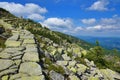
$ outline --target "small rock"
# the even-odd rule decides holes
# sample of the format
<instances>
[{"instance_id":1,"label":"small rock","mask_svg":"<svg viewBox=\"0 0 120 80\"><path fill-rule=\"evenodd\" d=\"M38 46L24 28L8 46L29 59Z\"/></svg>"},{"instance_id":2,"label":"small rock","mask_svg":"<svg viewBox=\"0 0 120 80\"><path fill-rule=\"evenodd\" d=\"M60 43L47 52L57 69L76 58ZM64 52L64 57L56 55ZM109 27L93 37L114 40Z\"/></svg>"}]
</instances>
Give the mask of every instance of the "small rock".
<instances>
[{"instance_id":1,"label":"small rock","mask_svg":"<svg viewBox=\"0 0 120 80\"><path fill-rule=\"evenodd\" d=\"M87 79L89 80L101 80L97 77L91 77L89 78Z\"/></svg>"},{"instance_id":2,"label":"small rock","mask_svg":"<svg viewBox=\"0 0 120 80\"><path fill-rule=\"evenodd\" d=\"M80 80L77 76L73 75L70 75L69 78L71 80Z\"/></svg>"},{"instance_id":3,"label":"small rock","mask_svg":"<svg viewBox=\"0 0 120 80\"><path fill-rule=\"evenodd\" d=\"M77 69L73 67L71 67L70 70L74 73L78 72L77 71Z\"/></svg>"},{"instance_id":4,"label":"small rock","mask_svg":"<svg viewBox=\"0 0 120 80\"><path fill-rule=\"evenodd\" d=\"M63 66L67 66L68 62L69 61L57 61L56 64Z\"/></svg>"},{"instance_id":5,"label":"small rock","mask_svg":"<svg viewBox=\"0 0 120 80\"><path fill-rule=\"evenodd\" d=\"M8 77L10 76L6 75L2 77L2 80L8 80Z\"/></svg>"},{"instance_id":6,"label":"small rock","mask_svg":"<svg viewBox=\"0 0 120 80\"><path fill-rule=\"evenodd\" d=\"M78 69L77 71L83 73L87 70L87 66L86 66L82 64L77 64L75 65L79 68Z\"/></svg>"},{"instance_id":7,"label":"small rock","mask_svg":"<svg viewBox=\"0 0 120 80\"><path fill-rule=\"evenodd\" d=\"M66 55L68 54L64 54L63 53L62 58L67 61L71 60L72 59L68 56Z\"/></svg>"},{"instance_id":8,"label":"small rock","mask_svg":"<svg viewBox=\"0 0 120 80\"><path fill-rule=\"evenodd\" d=\"M50 78L53 80L64 80L64 76L63 76L60 74L54 71L50 71L49 75L50 73Z\"/></svg>"},{"instance_id":9,"label":"small rock","mask_svg":"<svg viewBox=\"0 0 120 80\"><path fill-rule=\"evenodd\" d=\"M75 61L69 61L69 66L74 67L75 66L77 62Z\"/></svg>"}]
</instances>

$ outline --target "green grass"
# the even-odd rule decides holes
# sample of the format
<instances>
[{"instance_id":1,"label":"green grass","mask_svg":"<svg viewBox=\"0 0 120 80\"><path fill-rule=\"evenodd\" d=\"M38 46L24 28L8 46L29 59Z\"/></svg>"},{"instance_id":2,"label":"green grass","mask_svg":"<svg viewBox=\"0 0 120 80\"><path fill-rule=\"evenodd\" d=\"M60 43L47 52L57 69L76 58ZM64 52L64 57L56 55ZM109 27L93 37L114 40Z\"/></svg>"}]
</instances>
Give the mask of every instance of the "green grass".
<instances>
[{"instance_id":1,"label":"green grass","mask_svg":"<svg viewBox=\"0 0 120 80\"><path fill-rule=\"evenodd\" d=\"M5 44L4 44L6 40L7 39L5 39L1 37L0 38L0 48L5 48Z\"/></svg>"}]
</instances>

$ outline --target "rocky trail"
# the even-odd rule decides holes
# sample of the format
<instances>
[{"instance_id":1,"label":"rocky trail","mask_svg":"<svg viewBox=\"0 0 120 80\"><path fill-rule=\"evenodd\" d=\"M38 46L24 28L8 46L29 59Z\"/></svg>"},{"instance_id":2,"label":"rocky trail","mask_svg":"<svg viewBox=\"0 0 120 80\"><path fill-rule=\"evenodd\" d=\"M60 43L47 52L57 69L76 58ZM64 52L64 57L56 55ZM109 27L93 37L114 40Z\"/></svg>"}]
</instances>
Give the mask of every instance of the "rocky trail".
<instances>
[{"instance_id":1,"label":"rocky trail","mask_svg":"<svg viewBox=\"0 0 120 80\"><path fill-rule=\"evenodd\" d=\"M42 70L40 65L39 62L40 62L39 57L39 49L35 38L34 35L29 32L30 31L24 30L12 30L13 36L7 39L6 44L5 42L6 47L0 54L0 80L2 79L3 80L45 80L43 73L42 75Z\"/></svg>"},{"instance_id":2,"label":"rocky trail","mask_svg":"<svg viewBox=\"0 0 120 80\"><path fill-rule=\"evenodd\" d=\"M0 52L0 80L50 80L45 78L47 77L46 76L50 78L50 79L51 80L120 80L120 77L118 73L113 71L109 69L98 69L94 63L93 61L89 61L88 59L84 59L84 60L86 63L86 65L85 65L80 62L75 60L74 57L76 56L69 57L65 52L65 49L63 53L63 49L60 48L60 51L58 47L58 54L55 54L55 51L56 52L53 46L50 46L53 48L51 54L52 52L51 56L55 57L60 57L60 59L58 58L54 63L46 64L45 63L45 59L46 57L50 58L52 57L49 57L50 53L42 52L40 47L34 35L30 32L26 30L20 29L14 29L13 28L12 33L14 35L7 39L5 43L6 47L3 51ZM64 70L64 74L61 74L57 72L54 70L49 71L49 70L43 68L42 66L46 66L50 66L51 64L55 66L61 66ZM77 55L79 55L81 54L78 49L79 48L74 48L73 53L77 53ZM40 54L44 54L45 55L41 60ZM71 51L71 49L67 50L66 51ZM41 64L43 61L43 63L41 66ZM42 42L41 45L42 47ZM48 47L49 49L49 46L47 46ZM40 61L42 60L42 62ZM66 76L68 77L65 77Z\"/></svg>"}]
</instances>

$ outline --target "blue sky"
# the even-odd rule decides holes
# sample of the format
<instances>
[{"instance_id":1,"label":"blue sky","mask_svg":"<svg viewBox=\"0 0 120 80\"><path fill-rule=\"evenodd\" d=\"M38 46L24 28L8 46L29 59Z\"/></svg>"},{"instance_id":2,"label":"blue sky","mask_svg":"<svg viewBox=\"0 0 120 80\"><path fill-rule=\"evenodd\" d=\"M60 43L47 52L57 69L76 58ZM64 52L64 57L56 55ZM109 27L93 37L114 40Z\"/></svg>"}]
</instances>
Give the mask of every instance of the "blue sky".
<instances>
[{"instance_id":1,"label":"blue sky","mask_svg":"<svg viewBox=\"0 0 120 80\"><path fill-rule=\"evenodd\" d=\"M44 26L46 26L51 29L54 30L56 30L65 33L77 36L100 36L111 37L109 36L116 37L120 37L119 35L120 33L120 10L119 12L120 4L120 0L0 0L0 7L2 7L8 10L17 16L24 16L25 18L29 18L39 22Z\"/></svg>"}]
</instances>

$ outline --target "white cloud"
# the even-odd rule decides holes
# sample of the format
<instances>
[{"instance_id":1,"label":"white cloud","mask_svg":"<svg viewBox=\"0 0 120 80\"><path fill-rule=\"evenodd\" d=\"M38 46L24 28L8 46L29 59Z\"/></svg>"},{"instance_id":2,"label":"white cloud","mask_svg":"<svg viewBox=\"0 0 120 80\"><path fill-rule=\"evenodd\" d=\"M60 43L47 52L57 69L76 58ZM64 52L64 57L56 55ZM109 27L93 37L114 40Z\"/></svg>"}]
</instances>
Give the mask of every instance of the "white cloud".
<instances>
[{"instance_id":1,"label":"white cloud","mask_svg":"<svg viewBox=\"0 0 120 80\"><path fill-rule=\"evenodd\" d=\"M96 20L95 18L91 18L89 19L84 19L80 20L83 22L81 23L88 24L91 25L89 24L93 24L97 21Z\"/></svg>"},{"instance_id":2,"label":"white cloud","mask_svg":"<svg viewBox=\"0 0 120 80\"><path fill-rule=\"evenodd\" d=\"M74 30L74 32L78 32L84 30L84 28L82 27L76 27Z\"/></svg>"},{"instance_id":3,"label":"white cloud","mask_svg":"<svg viewBox=\"0 0 120 80\"><path fill-rule=\"evenodd\" d=\"M102 35L111 34L111 35L114 34L114 35L119 32L120 32L120 22L119 24L120 20L120 17L118 16L114 16L110 18L102 18L98 20L93 19L95 18L87 19L86 18L86 22L85 20L84 25L85 25L85 21L86 23L86 24L89 23L87 26L80 26L77 27L76 24L75 25L71 19L59 18L49 18L43 21L42 24L48 27L53 30L60 31L68 34L75 35L79 35L77 34L84 35L95 35L97 36L98 34L102 36ZM92 24L92 25L90 24L91 22Z\"/></svg>"},{"instance_id":4,"label":"white cloud","mask_svg":"<svg viewBox=\"0 0 120 80\"><path fill-rule=\"evenodd\" d=\"M39 17L43 14L47 12L47 9L40 6L36 4L32 3L27 3L24 5L18 3L10 2L0 2L0 7L1 7L9 11L17 16L22 16L27 17L31 15L35 14L39 15Z\"/></svg>"},{"instance_id":5,"label":"white cloud","mask_svg":"<svg viewBox=\"0 0 120 80\"><path fill-rule=\"evenodd\" d=\"M93 32L95 36L96 35L100 33L101 34L106 33L104 35L108 34L112 34L110 35L115 34L119 32L120 32L120 17L116 15L110 18L102 18L96 21L96 23L93 23L91 27L91 25L84 26L86 27L81 26L79 27L75 27L75 29L73 29L71 33L75 32L74 33L74 34L78 34L78 33L82 35L86 34L89 35L94 35L92 34Z\"/></svg>"},{"instance_id":6,"label":"white cloud","mask_svg":"<svg viewBox=\"0 0 120 80\"><path fill-rule=\"evenodd\" d=\"M120 31L120 22L119 24L120 20L120 17L116 16L118 17L113 16L112 18L101 18L98 22L98 23L93 26L90 26L86 28L86 30L99 31L110 31L108 32L115 31Z\"/></svg>"},{"instance_id":7,"label":"white cloud","mask_svg":"<svg viewBox=\"0 0 120 80\"><path fill-rule=\"evenodd\" d=\"M86 30L101 30L102 28L102 26L100 25L96 25L92 27L87 27Z\"/></svg>"},{"instance_id":8,"label":"white cloud","mask_svg":"<svg viewBox=\"0 0 120 80\"><path fill-rule=\"evenodd\" d=\"M71 28L73 25L73 23L71 19L66 19L58 18L54 17L56 18L49 18L45 20L42 24L45 26L48 26L50 28L55 28L53 29L60 28Z\"/></svg>"},{"instance_id":9,"label":"white cloud","mask_svg":"<svg viewBox=\"0 0 120 80\"><path fill-rule=\"evenodd\" d=\"M43 20L45 17L38 14L32 14L27 17L28 18L35 20Z\"/></svg>"},{"instance_id":10,"label":"white cloud","mask_svg":"<svg viewBox=\"0 0 120 80\"><path fill-rule=\"evenodd\" d=\"M108 10L107 5L110 3L106 0L99 0L95 2L88 8L86 9L91 10L95 10L100 11L104 11Z\"/></svg>"}]
</instances>

